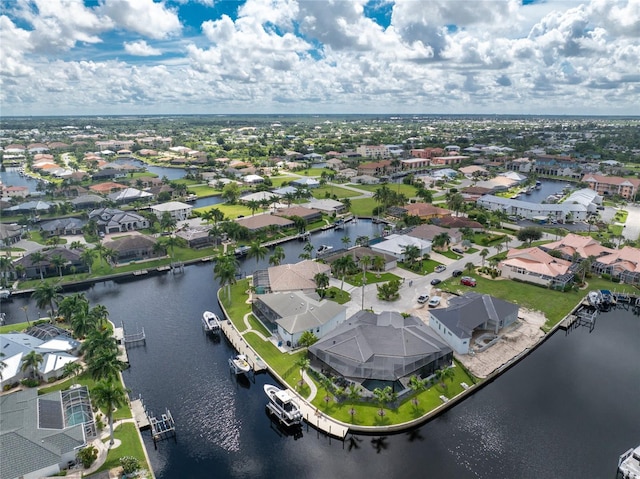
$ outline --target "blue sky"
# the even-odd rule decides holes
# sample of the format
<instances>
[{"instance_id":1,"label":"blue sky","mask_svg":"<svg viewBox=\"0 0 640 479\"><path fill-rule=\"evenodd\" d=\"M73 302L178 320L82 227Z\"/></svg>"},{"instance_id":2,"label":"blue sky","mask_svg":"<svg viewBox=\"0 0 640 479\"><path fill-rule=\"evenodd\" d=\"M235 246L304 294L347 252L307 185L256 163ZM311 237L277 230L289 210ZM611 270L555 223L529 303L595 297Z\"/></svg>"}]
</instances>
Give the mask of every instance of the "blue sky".
<instances>
[{"instance_id":1,"label":"blue sky","mask_svg":"<svg viewBox=\"0 0 640 479\"><path fill-rule=\"evenodd\" d=\"M611 114L639 114L640 103L640 0L539 1L487 0L39 0L0 0L0 106L2 115L101 114L278 113L407 113Z\"/></svg>"}]
</instances>

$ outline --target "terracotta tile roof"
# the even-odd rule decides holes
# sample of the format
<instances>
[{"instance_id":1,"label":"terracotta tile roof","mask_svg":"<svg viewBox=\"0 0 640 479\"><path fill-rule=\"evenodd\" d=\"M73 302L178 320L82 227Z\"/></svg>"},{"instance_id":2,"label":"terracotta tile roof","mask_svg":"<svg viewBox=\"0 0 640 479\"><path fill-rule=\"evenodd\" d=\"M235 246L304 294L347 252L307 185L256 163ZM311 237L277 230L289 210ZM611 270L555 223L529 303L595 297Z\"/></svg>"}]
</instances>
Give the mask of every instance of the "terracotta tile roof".
<instances>
[{"instance_id":1,"label":"terracotta tile roof","mask_svg":"<svg viewBox=\"0 0 640 479\"><path fill-rule=\"evenodd\" d=\"M524 269L529 272L543 275L551 277L556 277L566 274L571 266L571 262L566 260L555 258L537 247L523 249L511 249L507 255L507 259L503 260L501 264Z\"/></svg>"},{"instance_id":2,"label":"terracotta tile roof","mask_svg":"<svg viewBox=\"0 0 640 479\"><path fill-rule=\"evenodd\" d=\"M546 250L557 250L568 256L573 256L573 254L577 252L581 258L587 258L590 256L598 257L605 253L609 253L615 251L601 245L598 241L588 236L583 236L571 233L560 240L555 242L545 244L543 247Z\"/></svg>"}]
</instances>

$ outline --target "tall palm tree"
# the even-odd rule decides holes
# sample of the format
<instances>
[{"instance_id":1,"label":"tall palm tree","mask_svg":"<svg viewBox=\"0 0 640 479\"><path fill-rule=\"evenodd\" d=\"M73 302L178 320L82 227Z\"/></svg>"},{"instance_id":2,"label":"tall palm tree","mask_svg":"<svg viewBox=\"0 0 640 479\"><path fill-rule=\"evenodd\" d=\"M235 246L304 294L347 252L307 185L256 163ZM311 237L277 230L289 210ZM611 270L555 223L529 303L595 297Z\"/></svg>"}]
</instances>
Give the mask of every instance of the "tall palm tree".
<instances>
[{"instance_id":1,"label":"tall palm tree","mask_svg":"<svg viewBox=\"0 0 640 479\"><path fill-rule=\"evenodd\" d=\"M92 266L95 259L97 255L97 252L92 248L86 248L88 249L84 249L80 255L80 258L85 265L87 266L89 273L90 274L92 274Z\"/></svg>"},{"instance_id":2,"label":"tall palm tree","mask_svg":"<svg viewBox=\"0 0 640 479\"><path fill-rule=\"evenodd\" d=\"M443 249L447 247L450 243L451 241L450 235L446 232L444 232L437 235L433 238L433 247L436 249Z\"/></svg>"},{"instance_id":3,"label":"tall palm tree","mask_svg":"<svg viewBox=\"0 0 640 479\"><path fill-rule=\"evenodd\" d=\"M68 264L68 261L60 254L56 254L51 256L50 260L52 265L56 267L58 269L59 277L62 278L62 271L64 267L64 266Z\"/></svg>"},{"instance_id":4,"label":"tall palm tree","mask_svg":"<svg viewBox=\"0 0 640 479\"><path fill-rule=\"evenodd\" d=\"M475 268L475 264L472 262L467 262L465 265L465 269L469 272L467 273L471 273L473 272Z\"/></svg>"},{"instance_id":5,"label":"tall palm tree","mask_svg":"<svg viewBox=\"0 0 640 479\"><path fill-rule=\"evenodd\" d=\"M89 363L101 354L105 352L109 353L112 351L117 353L118 349L117 343L110 329L98 329L90 332L82 345L82 351L84 354L85 361Z\"/></svg>"},{"instance_id":6,"label":"tall palm tree","mask_svg":"<svg viewBox=\"0 0 640 479\"><path fill-rule=\"evenodd\" d=\"M23 357L21 367L21 371L30 371L31 378L35 379L37 376L37 370L40 365L43 361L43 356L35 350L32 350Z\"/></svg>"},{"instance_id":7,"label":"tall palm tree","mask_svg":"<svg viewBox=\"0 0 640 479\"><path fill-rule=\"evenodd\" d=\"M345 247L346 248L348 249L350 245L351 241L351 238L347 235L346 235L341 238L341 241Z\"/></svg>"},{"instance_id":8,"label":"tall palm tree","mask_svg":"<svg viewBox=\"0 0 640 479\"><path fill-rule=\"evenodd\" d=\"M276 266L280 265L282 261L285 257L285 253L283 248L280 246L276 246L273 253L270 257L269 260L269 264Z\"/></svg>"},{"instance_id":9,"label":"tall palm tree","mask_svg":"<svg viewBox=\"0 0 640 479\"><path fill-rule=\"evenodd\" d=\"M213 269L214 273L214 278L219 281L221 290L226 286L228 299L230 299L230 286L236 282L236 276L239 266L238 262L234 255L221 255L216 258L215 264Z\"/></svg>"},{"instance_id":10,"label":"tall palm tree","mask_svg":"<svg viewBox=\"0 0 640 479\"><path fill-rule=\"evenodd\" d=\"M110 445L113 446L114 442L113 413L116 408L124 406L127 400L125 389L117 382L113 381L101 381L91 390L91 396L96 406L105 411L108 418L110 430Z\"/></svg>"},{"instance_id":11,"label":"tall palm tree","mask_svg":"<svg viewBox=\"0 0 640 479\"><path fill-rule=\"evenodd\" d=\"M380 255L375 255L373 258L373 267L378 273L378 277L380 277L380 273L384 268L386 263L384 257Z\"/></svg>"},{"instance_id":12,"label":"tall palm tree","mask_svg":"<svg viewBox=\"0 0 640 479\"><path fill-rule=\"evenodd\" d=\"M255 258L256 262L256 269L258 268L258 264L260 260L264 259L268 253L268 249L264 246L263 246L259 240L255 240L257 241L252 241L249 245L249 249L247 252L247 258Z\"/></svg>"},{"instance_id":13,"label":"tall palm tree","mask_svg":"<svg viewBox=\"0 0 640 479\"><path fill-rule=\"evenodd\" d=\"M442 368L436 371L436 377L444 389L447 390L446 379L452 381L455 375L453 369L449 367L445 367L447 368Z\"/></svg>"},{"instance_id":14,"label":"tall palm tree","mask_svg":"<svg viewBox=\"0 0 640 479\"><path fill-rule=\"evenodd\" d=\"M373 394L377 401L380 405L379 415L384 417L384 407L389 403L395 400L397 396L397 394L393 392L392 386L387 386L384 388L374 388Z\"/></svg>"},{"instance_id":15,"label":"tall palm tree","mask_svg":"<svg viewBox=\"0 0 640 479\"><path fill-rule=\"evenodd\" d=\"M411 400L417 410L419 402L418 397L417 398L419 392L425 389L426 384L426 380L418 378L416 375L411 375L408 385L413 392L415 396Z\"/></svg>"},{"instance_id":16,"label":"tall palm tree","mask_svg":"<svg viewBox=\"0 0 640 479\"><path fill-rule=\"evenodd\" d=\"M252 216L256 214L255 213L260 207L260 201L256 200L250 200L246 202L246 206L251 210L252 214Z\"/></svg>"},{"instance_id":17,"label":"tall palm tree","mask_svg":"<svg viewBox=\"0 0 640 479\"><path fill-rule=\"evenodd\" d=\"M482 259L482 267L484 267L485 259L488 255L489 254L489 250L485 248L484 249L479 252L481 253L479 253Z\"/></svg>"},{"instance_id":18,"label":"tall palm tree","mask_svg":"<svg viewBox=\"0 0 640 479\"><path fill-rule=\"evenodd\" d=\"M30 329L31 325L28 314L28 305L25 305L20 308L24 311L27 324Z\"/></svg>"},{"instance_id":19,"label":"tall palm tree","mask_svg":"<svg viewBox=\"0 0 640 479\"><path fill-rule=\"evenodd\" d=\"M421 255L420 248L415 245L404 245L402 249L402 253L404 257L404 261L408 264L406 265L411 269L415 269L417 262Z\"/></svg>"},{"instance_id":20,"label":"tall palm tree","mask_svg":"<svg viewBox=\"0 0 640 479\"><path fill-rule=\"evenodd\" d=\"M113 380L117 379L119 374L126 366L126 364L119 360L117 351L109 350L101 350L91 361L87 363L87 368L90 375L95 381L104 380Z\"/></svg>"},{"instance_id":21,"label":"tall palm tree","mask_svg":"<svg viewBox=\"0 0 640 479\"><path fill-rule=\"evenodd\" d=\"M50 317L53 318L55 314L55 304L61 297L60 290L61 292L61 286L57 283L49 283L42 281L37 286L31 296L31 298L35 300L39 309L44 309L48 306L50 306Z\"/></svg>"},{"instance_id":22,"label":"tall palm tree","mask_svg":"<svg viewBox=\"0 0 640 479\"><path fill-rule=\"evenodd\" d=\"M464 204L464 200L463 196L459 193L455 193L450 195L446 203L448 208L456 213L457 217L460 210L461 210Z\"/></svg>"},{"instance_id":23,"label":"tall palm tree","mask_svg":"<svg viewBox=\"0 0 640 479\"><path fill-rule=\"evenodd\" d=\"M88 313L89 307L89 303L84 294L85 293L77 293L63 297L58 305L58 313L64 318L65 322L71 324L74 316L80 312Z\"/></svg>"},{"instance_id":24,"label":"tall palm tree","mask_svg":"<svg viewBox=\"0 0 640 479\"><path fill-rule=\"evenodd\" d=\"M0 256L0 276L3 285L6 282L7 278L7 273L12 267L12 262L10 257L6 256Z\"/></svg>"},{"instance_id":25,"label":"tall palm tree","mask_svg":"<svg viewBox=\"0 0 640 479\"><path fill-rule=\"evenodd\" d=\"M42 264L46 258L44 254L40 251L36 251L30 254L30 256L31 263L38 266L41 280L43 280L43 271Z\"/></svg>"},{"instance_id":26,"label":"tall palm tree","mask_svg":"<svg viewBox=\"0 0 640 479\"><path fill-rule=\"evenodd\" d=\"M323 299L326 293L326 289L329 285L330 281L328 275L325 273L317 273L314 277L314 281L319 292Z\"/></svg>"},{"instance_id":27,"label":"tall palm tree","mask_svg":"<svg viewBox=\"0 0 640 479\"><path fill-rule=\"evenodd\" d=\"M344 283L345 277L352 269L356 267L355 263L351 255L345 255L333 262L333 266L335 270L338 275L342 276L341 289L344 290Z\"/></svg>"}]
</instances>

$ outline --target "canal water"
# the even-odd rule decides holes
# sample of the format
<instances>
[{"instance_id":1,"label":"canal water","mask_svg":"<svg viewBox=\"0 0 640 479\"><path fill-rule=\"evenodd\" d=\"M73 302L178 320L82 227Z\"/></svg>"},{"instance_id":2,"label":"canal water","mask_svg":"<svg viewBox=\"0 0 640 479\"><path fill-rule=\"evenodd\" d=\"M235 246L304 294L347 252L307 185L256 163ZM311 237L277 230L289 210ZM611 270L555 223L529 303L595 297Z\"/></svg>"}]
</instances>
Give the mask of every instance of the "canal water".
<instances>
[{"instance_id":1,"label":"canal water","mask_svg":"<svg viewBox=\"0 0 640 479\"><path fill-rule=\"evenodd\" d=\"M387 436L349 436L345 442L329 439L305 427L300 438L288 435L271 423L265 412L264 383L275 383L268 374L257 375L254 382L230 375L227 360L234 352L224 339L216 341L203 333L200 318L204 309L220 313L216 298L217 287L210 263L186 267L184 274L158 276L127 283L102 282L84 291L92 302L106 305L113 323L123 322L129 332L144 327L147 337L146 345L128 348L131 367L122 374L133 398L141 394L152 413L160 414L169 407L177 423L177 443L171 439L159 443L156 450L147 432L143 434L157 478L280 478L284 476L307 479L345 477L391 478L400 477L459 478L614 478L618 455L640 441L640 317L622 309L601 315L592 334L585 328L554 334L530 356L466 400L435 419L409 432ZM35 306L27 299L18 298L2 305L10 323L24 320L21 306L28 304L31 320L36 314ZM340 246L343 232L327 231L311 238L313 243ZM374 236L376 225L360 220L349 233L353 240L357 233ZM284 245L289 262L301 249L302 243L293 242ZM255 270L255 260L249 259L241 264L244 271Z\"/></svg>"}]
</instances>

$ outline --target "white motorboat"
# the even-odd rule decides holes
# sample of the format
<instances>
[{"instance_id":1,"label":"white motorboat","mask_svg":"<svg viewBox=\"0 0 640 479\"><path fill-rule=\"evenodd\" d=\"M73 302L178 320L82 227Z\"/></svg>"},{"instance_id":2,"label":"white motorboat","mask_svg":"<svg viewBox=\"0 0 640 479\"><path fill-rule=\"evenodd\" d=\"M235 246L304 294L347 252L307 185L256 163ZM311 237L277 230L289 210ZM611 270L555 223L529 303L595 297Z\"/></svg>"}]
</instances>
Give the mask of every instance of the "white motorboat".
<instances>
[{"instance_id":1,"label":"white motorboat","mask_svg":"<svg viewBox=\"0 0 640 479\"><path fill-rule=\"evenodd\" d=\"M640 445L634 449L630 449L620 456L618 463L618 474L624 478L636 478L640 477Z\"/></svg>"},{"instance_id":2,"label":"white motorboat","mask_svg":"<svg viewBox=\"0 0 640 479\"><path fill-rule=\"evenodd\" d=\"M318 247L317 252L318 253L320 254L325 253L333 249L333 246L327 245L322 245Z\"/></svg>"},{"instance_id":3,"label":"white motorboat","mask_svg":"<svg viewBox=\"0 0 640 479\"><path fill-rule=\"evenodd\" d=\"M269 399L267 407L272 414L282 423L287 426L299 425L302 421L302 414L298 405L288 390L283 390L273 385L265 384L264 386L264 390Z\"/></svg>"},{"instance_id":4,"label":"white motorboat","mask_svg":"<svg viewBox=\"0 0 640 479\"><path fill-rule=\"evenodd\" d=\"M214 313L210 311L205 311L202 316L202 320L205 331L210 332L218 332L220 329L220 318Z\"/></svg>"},{"instance_id":5,"label":"white motorboat","mask_svg":"<svg viewBox=\"0 0 640 479\"><path fill-rule=\"evenodd\" d=\"M588 303L597 308L600 306L603 300L602 295L600 291L594 290L595 291L590 291L587 296Z\"/></svg>"},{"instance_id":6,"label":"white motorboat","mask_svg":"<svg viewBox=\"0 0 640 479\"><path fill-rule=\"evenodd\" d=\"M252 369L247 359L246 355L239 354L229 359L229 363L230 367L236 374L240 374L247 373Z\"/></svg>"}]
</instances>

